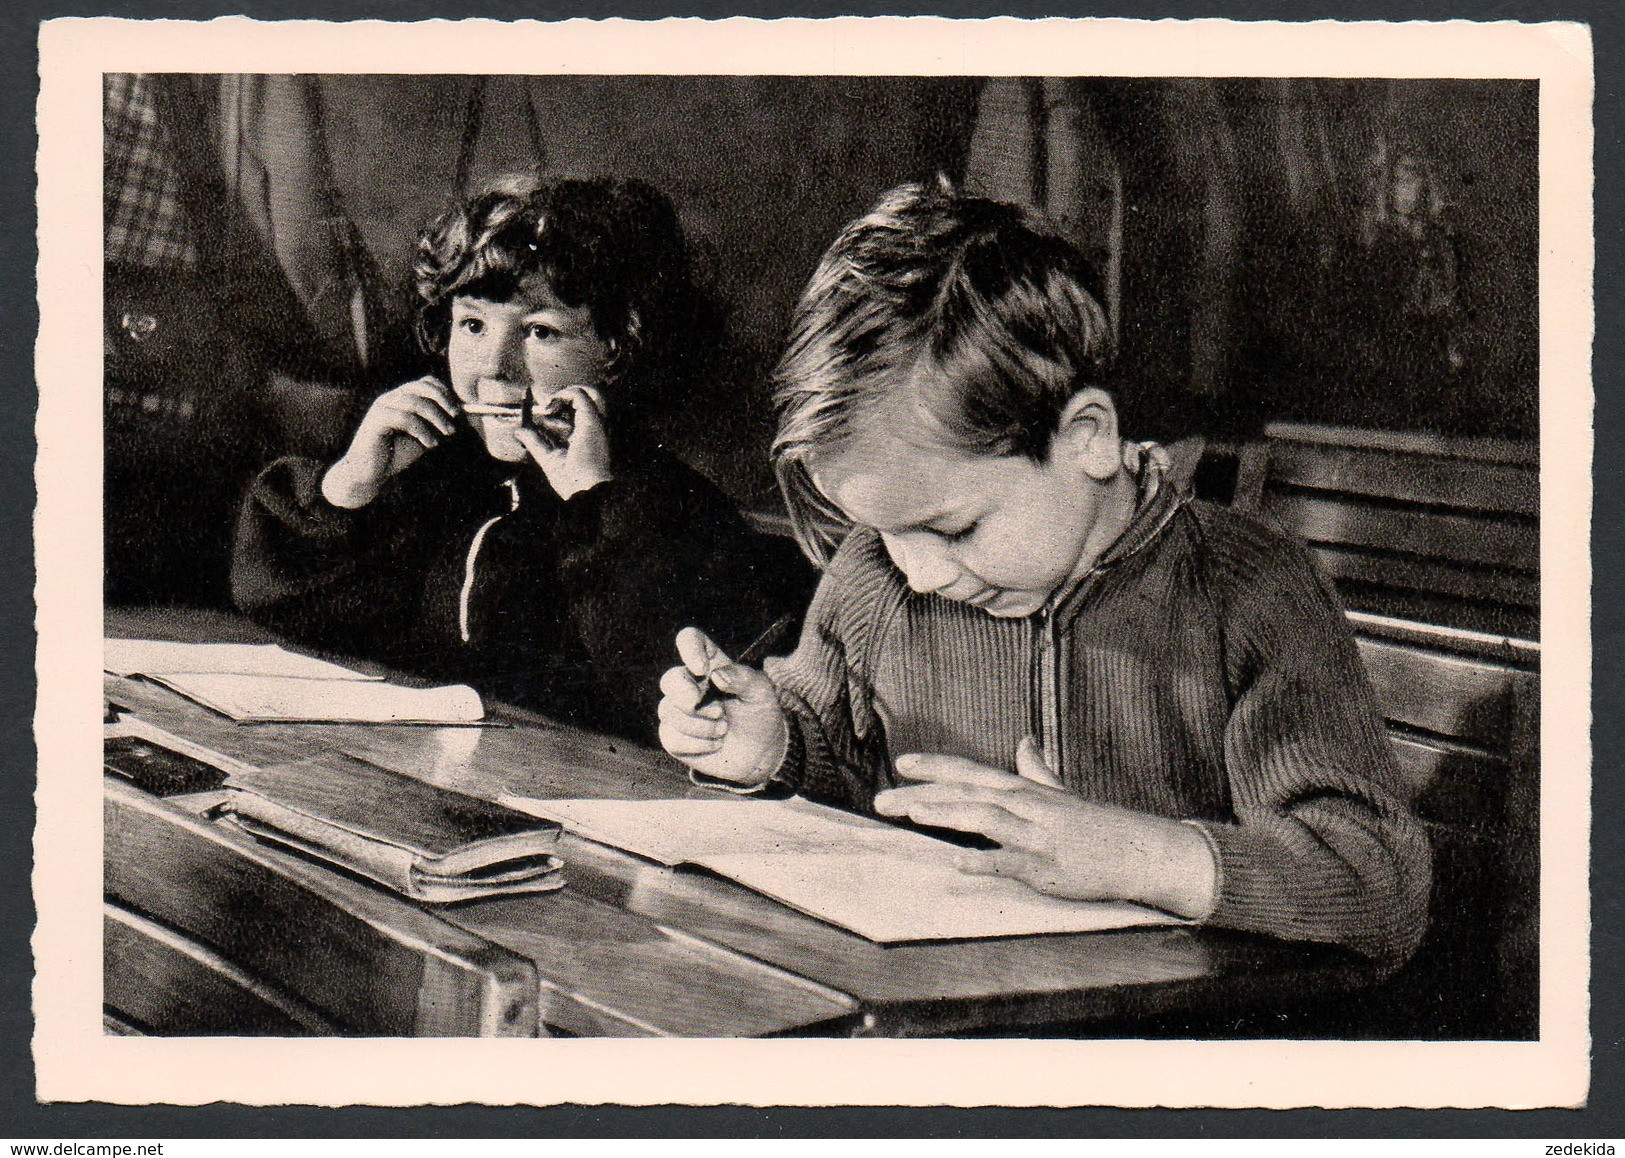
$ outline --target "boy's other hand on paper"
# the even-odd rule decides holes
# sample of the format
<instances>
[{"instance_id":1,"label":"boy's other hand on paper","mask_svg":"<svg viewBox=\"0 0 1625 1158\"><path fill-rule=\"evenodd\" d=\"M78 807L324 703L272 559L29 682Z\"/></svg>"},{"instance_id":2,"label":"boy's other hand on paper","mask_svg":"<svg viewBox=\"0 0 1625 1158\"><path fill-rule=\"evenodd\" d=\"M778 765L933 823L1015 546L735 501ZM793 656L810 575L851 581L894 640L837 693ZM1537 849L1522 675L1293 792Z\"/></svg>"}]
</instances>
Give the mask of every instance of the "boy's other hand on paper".
<instances>
[{"instance_id":1,"label":"boy's other hand on paper","mask_svg":"<svg viewBox=\"0 0 1625 1158\"><path fill-rule=\"evenodd\" d=\"M573 429L563 447L554 447L530 426L520 426L513 435L544 473L556 494L565 500L611 479L613 475L603 394L592 385L572 385L557 392L553 397L570 401L574 411Z\"/></svg>"},{"instance_id":2,"label":"boy's other hand on paper","mask_svg":"<svg viewBox=\"0 0 1625 1158\"><path fill-rule=\"evenodd\" d=\"M682 664L667 671L659 682L663 697L659 706L659 737L664 749L700 774L742 785L763 784L776 773L788 746L788 726L773 683L761 670L732 662L713 641L696 628L685 628L676 638ZM698 706L709 677L724 697L704 706Z\"/></svg>"},{"instance_id":3,"label":"boy's other hand on paper","mask_svg":"<svg viewBox=\"0 0 1625 1158\"><path fill-rule=\"evenodd\" d=\"M998 842L999 849L967 852L958 855L958 867L968 874L1013 877L1046 894L1070 899L1136 901L1188 918L1206 918L1216 904L1217 868L1207 838L1194 826L1166 818L1088 801L1065 790L1031 737L1018 744L1014 774L954 756L912 753L897 758L897 773L918 783L877 793L874 809L883 816L905 817L918 823L977 833Z\"/></svg>"},{"instance_id":4,"label":"boy's other hand on paper","mask_svg":"<svg viewBox=\"0 0 1625 1158\"><path fill-rule=\"evenodd\" d=\"M334 506L352 510L370 504L389 479L405 470L455 431L459 406L448 388L435 377L427 376L388 391L373 401L344 455L324 473L321 487L324 498Z\"/></svg>"}]
</instances>

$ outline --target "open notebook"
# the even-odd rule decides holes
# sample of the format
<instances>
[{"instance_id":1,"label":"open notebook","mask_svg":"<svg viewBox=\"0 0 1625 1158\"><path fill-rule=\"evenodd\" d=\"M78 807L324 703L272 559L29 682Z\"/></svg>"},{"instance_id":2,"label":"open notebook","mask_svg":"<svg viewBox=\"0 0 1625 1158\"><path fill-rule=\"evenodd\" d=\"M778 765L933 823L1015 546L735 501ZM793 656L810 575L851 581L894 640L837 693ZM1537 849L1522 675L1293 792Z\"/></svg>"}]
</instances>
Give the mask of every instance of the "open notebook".
<instances>
[{"instance_id":1,"label":"open notebook","mask_svg":"<svg viewBox=\"0 0 1625 1158\"><path fill-rule=\"evenodd\" d=\"M104 670L120 676L142 675L158 676L176 673L204 673L290 677L333 680L373 680L380 679L331 662L291 652L275 644L207 643L188 643L140 639L109 638L104 640Z\"/></svg>"},{"instance_id":2,"label":"open notebook","mask_svg":"<svg viewBox=\"0 0 1625 1158\"><path fill-rule=\"evenodd\" d=\"M463 684L429 688L408 688L384 682L209 673L173 673L149 678L241 723L283 722L470 724L484 721L484 707L476 690Z\"/></svg>"},{"instance_id":3,"label":"open notebook","mask_svg":"<svg viewBox=\"0 0 1625 1158\"><path fill-rule=\"evenodd\" d=\"M965 875L954 866L961 849L925 835L797 798L628 801L503 797L508 807L560 822L567 831L668 865L691 864L706 868L801 911L879 943L1097 931L1143 925L1183 923L1168 914L1132 904L1071 901L1048 897L1013 879Z\"/></svg>"},{"instance_id":4,"label":"open notebook","mask_svg":"<svg viewBox=\"0 0 1625 1158\"><path fill-rule=\"evenodd\" d=\"M291 652L273 644L178 643L133 639L107 639L104 643L104 670L120 676L142 675L240 723L271 722L473 724L485 721L484 707L476 690L465 685L418 688L403 687L334 663Z\"/></svg>"}]
</instances>

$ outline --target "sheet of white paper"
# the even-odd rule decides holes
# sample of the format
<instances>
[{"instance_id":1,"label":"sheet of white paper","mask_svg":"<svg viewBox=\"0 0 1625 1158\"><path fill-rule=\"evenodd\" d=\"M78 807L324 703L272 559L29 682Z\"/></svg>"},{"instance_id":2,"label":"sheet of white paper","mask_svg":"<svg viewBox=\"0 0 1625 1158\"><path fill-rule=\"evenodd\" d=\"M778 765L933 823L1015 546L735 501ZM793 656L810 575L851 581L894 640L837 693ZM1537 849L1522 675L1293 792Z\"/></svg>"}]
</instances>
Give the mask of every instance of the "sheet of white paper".
<instances>
[{"instance_id":1,"label":"sheet of white paper","mask_svg":"<svg viewBox=\"0 0 1625 1158\"><path fill-rule=\"evenodd\" d=\"M820 805L798 797L782 800L728 798L629 801L590 799L539 799L504 796L501 802L517 810L557 821L574 833L668 864L699 863L697 858L721 855L763 855L832 852L930 856L947 847L943 842L869 818Z\"/></svg>"},{"instance_id":2,"label":"sheet of white paper","mask_svg":"<svg viewBox=\"0 0 1625 1158\"><path fill-rule=\"evenodd\" d=\"M575 834L671 865L687 863L705 867L797 909L881 943L1091 931L1182 922L1166 914L1131 904L1070 901L1046 896L1017 881L963 874L953 865L958 849L928 836L796 798L785 800L742 799L630 801L502 798L509 807L558 821Z\"/></svg>"},{"instance_id":3,"label":"sheet of white paper","mask_svg":"<svg viewBox=\"0 0 1625 1158\"><path fill-rule=\"evenodd\" d=\"M955 868L949 856L929 860L895 854L849 851L836 854L708 855L696 863L792 907L880 943L1099 931L1145 925L1181 923L1169 914L1131 904L1075 901L1045 896L1017 880L964 874Z\"/></svg>"},{"instance_id":4,"label":"sheet of white paper","mask_svg":"<svg viewBox=\"0 0 1625 1158\"><path fill-rule=\"evenodd\" d=\"M401 723L475 723L484 719L484 709L477 692L464 684L422 689L407 688L383 682L351 680L317 680L293 677L200 673L178 673L151 677L192 699L241 722L283 721Z\"/></svg>"},{"instance_id":5,"label":"sheet of white paper","mask_svg":"<svg viewBox=\"0 0 1625 1158\"><path fill-rule=\"evenodd\" d=\"M337 664L291 652L275 644L183 643L153 640L108 638L104 642L104 671L120 676L141 675L157 676L178 673L206 673L274 676L332 680L375 680L379 679Z\"/></svg>"}]
</instances>

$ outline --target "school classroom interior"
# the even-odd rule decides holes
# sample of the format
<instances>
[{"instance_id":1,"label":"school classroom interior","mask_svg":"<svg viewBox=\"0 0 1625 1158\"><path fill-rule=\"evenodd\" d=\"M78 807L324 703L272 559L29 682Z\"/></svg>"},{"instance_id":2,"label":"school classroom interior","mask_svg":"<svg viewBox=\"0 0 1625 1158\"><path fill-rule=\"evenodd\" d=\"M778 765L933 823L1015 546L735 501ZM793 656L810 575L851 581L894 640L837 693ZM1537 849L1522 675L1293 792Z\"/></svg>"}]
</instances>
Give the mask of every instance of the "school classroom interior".
<instances>
[{"instance_id":1,"label":"school classroom interior","mask_svg":"<svg viewBox=\"0 0 1625 1158\"><path fill-rule=\"evenodd\" d=\"M110 772L106 781L105 1019L108 1032L137 1034L1242 1037L1526 1039L1538 1036L1539 536L1536 83L1517 81L952 77L166 76L106 109L106 147L139 151L106 168L142 185L147 215L108 243L105 273L106 635L197 642L270 639L232 609L227 579L233 526L246 484L282 453L335 457L375 395L422 369L411 335L409 280L417 230L460 190L504 172L643 177L670 195L728 325L720 373L658 422L669 447L720 486L765 534L789 533L767 455L773 420L768 379L798 293L838 228L898 183L945 175L965 189L1042 208L1102 270L1126 434L1161 443L1198 497L1257 513L1306 540L1343 601L1435 856L1430 929L1414 960L1390 977L1330 948L1190 927L879 945L711 874L672 868L570 835L560 847L568 878L562 890L437 908L219 826L175 792ZM234 724L154 683L107 674L109 704L231 761L257 766L333 752L476 794L661 799L694 791L670 757L516 712L500 730Z\"/></svg>"}]
</instances>

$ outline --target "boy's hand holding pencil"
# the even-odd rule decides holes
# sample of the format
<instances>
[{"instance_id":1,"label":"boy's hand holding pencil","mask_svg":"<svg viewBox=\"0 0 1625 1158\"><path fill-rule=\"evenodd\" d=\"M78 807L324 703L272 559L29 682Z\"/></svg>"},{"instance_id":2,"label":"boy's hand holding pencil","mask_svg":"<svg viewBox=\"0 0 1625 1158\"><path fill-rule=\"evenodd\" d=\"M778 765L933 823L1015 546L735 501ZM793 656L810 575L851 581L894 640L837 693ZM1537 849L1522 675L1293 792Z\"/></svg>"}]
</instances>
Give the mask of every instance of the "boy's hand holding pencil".
<instances>
[{"instance_id":1,"label":"boy's hand holding pencil","mask_svg":"<svg viewBox=\"0 0 1625 1158\"><path fill-rule=\"evenodd\" d=\"M788 746L788 726L773 683L759 668L731 660L701 630L686 627L676 638L682 664L667 671L659 682L663 697L659 706L659 738L664 749L700 774L747 787L767 782L779 768ZM741 657L760 662L755 645ZM763 636L776 636L784 625L783 620Z\"/></svg>"}]
</instances>

